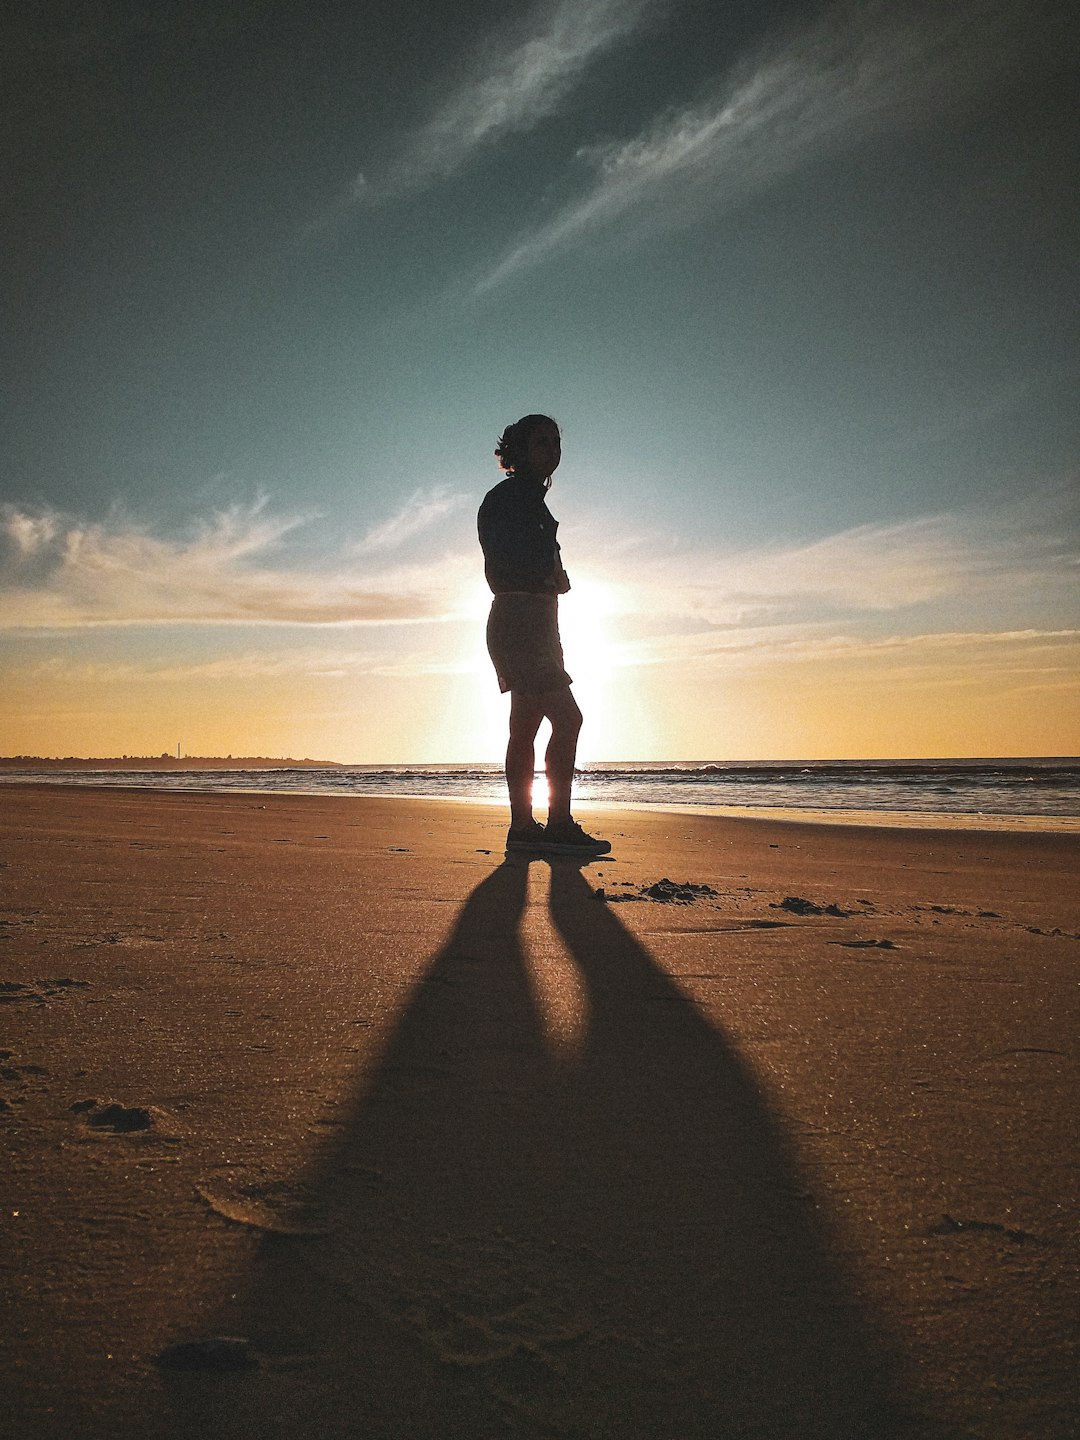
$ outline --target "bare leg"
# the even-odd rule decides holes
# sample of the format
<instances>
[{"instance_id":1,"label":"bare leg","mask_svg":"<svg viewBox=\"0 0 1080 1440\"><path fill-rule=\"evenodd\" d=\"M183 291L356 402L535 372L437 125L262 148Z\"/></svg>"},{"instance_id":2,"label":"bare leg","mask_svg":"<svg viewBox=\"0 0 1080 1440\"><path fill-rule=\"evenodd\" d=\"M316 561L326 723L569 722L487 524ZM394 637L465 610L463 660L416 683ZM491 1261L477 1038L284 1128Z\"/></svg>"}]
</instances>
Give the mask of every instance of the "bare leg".
<instances>
[{"instance_id":1,"label":"bare leg","mask_svg":"<svg viewBox=\"0 0 1080 1440\"><path fill-rule=\"evenodd\" d=\"M510 732L506 755L505 770L511 808L511 827L516 828L528 825L532 819L532 792L535 764L535 738L545 713L543 701L544 697L511 692Z\"/></svg>"},{"instance_id":2,"label":"bare leg","mask_svg":"<svg viewBox=\"0 0 1080 1440\"><path fill-rule=\"evenodd\" d=\"M545 762L549 793L548 823L556 825L570 822L571 816L571 794L578 738L583 717L570 689L566 687L557 691L549 692L542 697L543 711L551 721L551 735L545 754Z\"/></svg>"}]
</instances>

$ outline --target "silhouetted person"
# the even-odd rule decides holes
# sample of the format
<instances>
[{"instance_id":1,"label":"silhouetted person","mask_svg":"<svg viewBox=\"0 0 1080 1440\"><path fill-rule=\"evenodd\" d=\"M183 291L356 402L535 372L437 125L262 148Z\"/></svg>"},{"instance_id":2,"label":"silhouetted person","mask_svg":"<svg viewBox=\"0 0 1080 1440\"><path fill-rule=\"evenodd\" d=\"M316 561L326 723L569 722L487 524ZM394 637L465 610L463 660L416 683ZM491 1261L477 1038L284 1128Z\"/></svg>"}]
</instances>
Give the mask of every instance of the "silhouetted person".
<instances>
[{"instance_id":1,"label":"silhouetted person","mask_svg":"<svg viewBox=\"0 0 1080 1440\"><path fill-rule=\"evenodd\" d=\"M571 587L562 565L555 521L546 506L546 493L562 455L559 427L549 417L532 413L506 428L494 453L507 477L487 494L478 513L478 532L485 559L485 575L494 596L487 627L487 642L501 691L510 693L510 732L505 764L511 811L506 850L540 850L589 856L608 852L610 843L590 836L571 817L571 789L582 714L571 692L571 678L565 670L558 625L558 597ZM549 796L547 823L543 825L533 818L532 799L536 736L544 717L552 724L545 759Z\"/></svg>"}]
</instances>

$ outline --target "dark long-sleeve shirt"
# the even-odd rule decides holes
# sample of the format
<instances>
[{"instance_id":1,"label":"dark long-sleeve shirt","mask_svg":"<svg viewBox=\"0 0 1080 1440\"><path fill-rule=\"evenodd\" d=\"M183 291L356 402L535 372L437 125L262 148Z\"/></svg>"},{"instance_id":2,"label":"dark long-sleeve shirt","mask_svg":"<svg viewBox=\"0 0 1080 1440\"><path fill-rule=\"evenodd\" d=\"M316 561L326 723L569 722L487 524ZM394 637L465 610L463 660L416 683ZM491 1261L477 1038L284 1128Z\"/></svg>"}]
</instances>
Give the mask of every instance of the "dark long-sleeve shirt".
<instances>
[{"instance_id":1,"label":"dark long-sleeve shirt","mask_svg":"<svg viewBox=\"0 0 1080 1440\"><path fill-rule=\"evenodd\" d=\"M478 511L478 532L485 559L485 576L494 594L513 592L559 594L570 588L561 565L559 546L556 538L558 523L546 508L544 486L531 480L509 476L487 494Z\"/></svg>"}]
</instances>

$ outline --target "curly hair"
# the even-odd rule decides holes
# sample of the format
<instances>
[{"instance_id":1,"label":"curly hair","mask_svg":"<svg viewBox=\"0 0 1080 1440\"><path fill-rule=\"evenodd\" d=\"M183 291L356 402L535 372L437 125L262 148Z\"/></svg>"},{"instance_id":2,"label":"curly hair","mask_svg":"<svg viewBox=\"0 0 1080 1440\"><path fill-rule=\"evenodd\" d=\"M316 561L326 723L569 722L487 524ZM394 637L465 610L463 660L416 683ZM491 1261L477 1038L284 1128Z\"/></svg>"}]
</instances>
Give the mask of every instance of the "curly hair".
<instances>
[{"instance_id":1,"label":"curly hair","mask_svg":"<svg viewBox=\"0 0 1080 1440\"><path fill-rule=\"evenodd\" d=\"M516 476L518 467L525 462L529 440L534 430L541 424L552 424L558 429L557 423L548 416L540 414L530 414L507 426L500 437L494 453L499 462L500 467L511 476Z\"/></svg>"}]
</instances>

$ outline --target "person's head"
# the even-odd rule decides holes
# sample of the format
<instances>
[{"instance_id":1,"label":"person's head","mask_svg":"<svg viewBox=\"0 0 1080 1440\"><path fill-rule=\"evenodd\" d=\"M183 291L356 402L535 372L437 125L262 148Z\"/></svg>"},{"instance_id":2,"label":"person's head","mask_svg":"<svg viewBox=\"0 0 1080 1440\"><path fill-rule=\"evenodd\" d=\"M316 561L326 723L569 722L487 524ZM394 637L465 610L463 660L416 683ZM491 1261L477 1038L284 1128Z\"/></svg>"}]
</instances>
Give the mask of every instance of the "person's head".
<instances>
[{"instance_id":1,"label":"person's head","mask_svg":"<svg viewBox=\"0 0 1080 1440\"><path fill-rule=\"evenodd\" d=\"M531 479L546 483L559 465L561 457L561 438L558 424L547 415L531 414L506 427L499 439L495 454L502 469L515 478Z\"/></svg>"}]
</instances>

